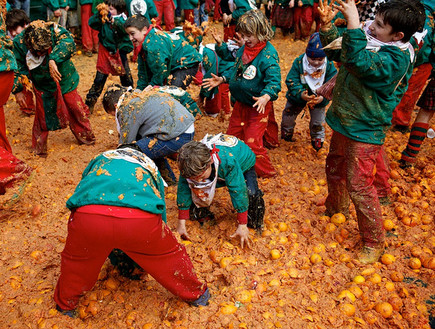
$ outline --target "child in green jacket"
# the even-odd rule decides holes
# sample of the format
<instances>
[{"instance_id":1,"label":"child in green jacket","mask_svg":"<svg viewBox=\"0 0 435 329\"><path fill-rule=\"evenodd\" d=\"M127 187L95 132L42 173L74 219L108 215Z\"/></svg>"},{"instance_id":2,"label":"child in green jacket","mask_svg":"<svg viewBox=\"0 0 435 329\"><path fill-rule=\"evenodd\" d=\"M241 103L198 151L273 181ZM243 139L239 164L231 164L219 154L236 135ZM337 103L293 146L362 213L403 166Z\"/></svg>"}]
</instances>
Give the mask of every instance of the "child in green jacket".
<instances>
[{"instance_id":1,"label":"child in green jacket","mask_svg":"<svg viewBox=\"0 0 435 329\"><path fill-rule=\"evenodd\" d=\"M341 61L342 65L339 71L333 93L332 103L326 115L326 121L333 130L329 153L326 160L326 172L328 184L328 196L325 204L327 214L343 213L347 215L349 211L349 195L355 207L363 246L358 256L360 262L366 264L376 262L384 251L384 238L382 212L376 189L373 183L375 162L384 142L386 133L391 125L392 112L406 89L407 83L413 69L414 55L413 48L409 42L412 35L423 26L425 18L424 8L420 3L413 0L392 0L381 5L372 24L361 28L357 9L354 0L338 1L330 6L326 0L319 5L322 24L320 35L325 52L329 59ZM342 12L347 21L347 28L340 42L337 28L330 22L338 11Z\"/></svg>"},{"instance_id":2,"label":"child in green jacket","mask_svg":"<svg viewBox=\"0 0 435 329\"><path fill-rule=\"evenodd\" d=\"M168 84L186 89L197 72L201 57L197 51L185 40L176 35L166 33L150 23L144 16L136 15L127 19L124 26L134 46L142 45L142 49L139 55L138 62L138 79L137 88L142 90L149 85L156 85L161 86Z\"/></svg>"},{"instance_id":3,"label":"child in green jacket","mask_svg":"<svg viewBox=\"0 0 435 329\"><path fill-rule=\"evenodd\" d=\"M128 62L127 54L133 50L133 45L124 29L124 24L127 18L124 13L125 9L125 4L124 0L105 0L105 6L100 4L98 8L109 11L109 17L105 17L101 13L93 15L89 20L89 24L92 29L99 31L99 47L97 63L97 70L94 82L86 97L86 103L92 114L94 106L102 92L107 79L110 74L120 76L121 85L126 87L133 86L133 81Z\"/></svg>"}]
</instances>

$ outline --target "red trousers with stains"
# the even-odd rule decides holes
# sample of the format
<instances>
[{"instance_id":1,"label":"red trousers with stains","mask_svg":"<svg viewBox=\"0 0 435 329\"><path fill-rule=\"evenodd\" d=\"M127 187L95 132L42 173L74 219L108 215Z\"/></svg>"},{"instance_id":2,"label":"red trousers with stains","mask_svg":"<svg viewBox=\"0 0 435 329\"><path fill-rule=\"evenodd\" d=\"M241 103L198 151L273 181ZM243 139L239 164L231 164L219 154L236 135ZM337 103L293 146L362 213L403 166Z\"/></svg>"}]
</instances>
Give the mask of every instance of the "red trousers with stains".
<instances>
[{"instance_id":1,"label":"red trousers with stains","mask_svg":"<svg viewBox=\"0 0 435 329\"><path fill-rule=\"evenodd\" d=\"M184 13L185 21L187 21L191 23L191 24L195 24L194 15L194 9L184 9Z\"/></svg>"},{"instance_id":2,"label":"red trousers with stains","mask_svg":"<svg viewBox=\"0 0 435 329\"><path fill-rule=\"evenodd\" d=\"M12 149L6 135L6 128L4 111L3 107L8 99L13 86L14 78L14 71L5 71L0 73L0 196L6 192L6 188L11 187L16 182L30 175L32 169L23 162L15 157L12 153Z\"/></svg>"},{"instance_id":3,"label":"red trousers with stains","mask_svg":"<svg viewBox=\"0 0 435 329\"><path fill-rule=\"evenodd\" d=\"M326 161L326 173L328 185L328 196L325 203L327 211L330 215L340 212L347 215L349 211L350 198L355 206L359 228L364 246L375 247L383 246L384 238L382 214L377 192L374 182L374 169L383 145L377 145L358 142L351 139L335 131L332 136L329 152Z\"/></svg>"},{"instance_id":4,"label":"red trousers with stains","mask_svg":"<svg viewBox=\"0 0 435 329\"><path fill-rule=\"evenodd\" d=\"M204 107L204 111L208 114L217 114L221 112L221 109L225 114L229 114L231 111L229 96L229 85L227 84L221 84L218 88L218 93L213 96L215 97L211 98L206 98Z\"/></svg>"},{"instance_id":5,"label":"red trousers with stains","mask_svg":"<svg viewBox=\"0 0 435 329\"><path fill-rule=\"evenodd\" d=\"M65 247L61 255L61 273L54 294L55 301L63 310L71 310L77 307L79 299L83 292L91 290L97 281L100 270L106 259L113 249L121 249L158 282L173 294L186 301L196 301L205 291L207 286L199 281L196 275L191 261L183 245L178 242L167 225L162 220L161 215L152 214L138 209L99 205L91 205L78 208L72 212L68 224L68 234Z\"/></svg>"},{"instance_id":6,"label":"red trousers with stains","mask_svg":"<svg viewBox=\"0 0 435 329\"><path fill-rule=\"evenodd\" d=\"M82 39L82 43L84 51L96 51L98 48L99 39L98 38L98 32L90 27L88 23L90 17L93 15L92 10L92 4L85 4L81 6L81 19Z\"/></svg>"},{"instance_id":7,"label":"red trousers with stains","mask_svg":"<svg viewBox=\"0 0 435 329\"><path fill-rule=\"evenodd\" d=\"M175 28L175 5L173 1L174 0L154 0L154 2L156 9L158 13L158 17L156 19L156 23L158 26L162 26L162 15L164 18L166 31L169 31Z\"/></svg>"},{"instance_id":8,"label":"red trousers with stains","mask_svg":"<svg viewBox=\"0 0 435 329\"><path fill-rule=\"evenodd\" d=\"M89 110L76 89L68 93L61 95L58 91L57 96L58 106L65 106L64 112L66 110L69 123L69 127L79 143L80 144L95 144L95 137L92 131L89 119ZM42 93L35 88L36 104L36 110L32 133L32 146L36 154L47 154L47 142L49 130L47 127L44 106L42 98Z\"/></svg>"},{"instance_id":9,"label":"red trousers with stains","mask_svg":"<svg viewBox=\"0 0 435 329\"><path fill-rule=\"evenodd\" d=\"M234 106L232 114L229 121L229 126L226 133L237 137L245 142L252 150L256 155L255 171L259 177L270 177L277 175L269 157L266 149L263 144L263 138L268 127L270 111L273 111L273 102L268 102L263 113L259 113L256 109L249 105L244 104L237 101Z\"/></svg>"},{"instance_id":10,"label":"red trousers with stains","mask_svg":"<svg viewBox=\"0 0 435 329\"><path fill-rule=\"evenodd\" d=\"M412 114L417 102L426 83L431 73L432 67L430 63L424 63L414 68L413 72L409 80L408 84L408 88L402 98L400 102L394 110L393 115L392 124L398 125L409 126Z\"/></svg>"},{"instance_id":11,"label":"red trousers with stains","mask_svg":"<svg viewBox=\"0 0 435 329\"><path fill-rule=\"evenodd\" d=\"M26 105L25 107L20 107L20 109L23 113L27 115L31 115L35 113L35 105L33 97L33 93L32 91L25 88L21 91L24 93Z\"/></svg>"},{"instance_id":12,"label":"red trousers with stains","mask_svg":"<svg viewBox=\"0 0 435 329\"><path fill-rule=\"evenodd\" d=\"M294 7L294 15L293 17L294 21L295 37L294 35L295 40L303 38L308 38L310 35L311 27L313 23L313 6L305 5L301 7Z\"/></svg>"}]
</instances>

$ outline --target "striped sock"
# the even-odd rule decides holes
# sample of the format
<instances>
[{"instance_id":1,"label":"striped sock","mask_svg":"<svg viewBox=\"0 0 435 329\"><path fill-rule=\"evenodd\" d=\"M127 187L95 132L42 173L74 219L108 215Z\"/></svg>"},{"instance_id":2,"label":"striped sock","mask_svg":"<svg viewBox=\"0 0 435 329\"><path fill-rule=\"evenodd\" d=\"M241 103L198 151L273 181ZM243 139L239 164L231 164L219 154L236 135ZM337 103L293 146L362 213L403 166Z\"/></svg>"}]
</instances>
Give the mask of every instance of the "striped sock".
<instances>
[{"instance_id":1,"label":"striped sock","mask_svg":"<svg viewBox=\"0 0 435 329\"><path fill-rule=\"evenodd\" d=\"M408 162L413 163L416 161L416 157L420 151L421 145L426 136L429 125L428 123L417 122L413 124L408 142L408 143L405 149L402 153L401 159Z\"/></svg>"}]
</instances>

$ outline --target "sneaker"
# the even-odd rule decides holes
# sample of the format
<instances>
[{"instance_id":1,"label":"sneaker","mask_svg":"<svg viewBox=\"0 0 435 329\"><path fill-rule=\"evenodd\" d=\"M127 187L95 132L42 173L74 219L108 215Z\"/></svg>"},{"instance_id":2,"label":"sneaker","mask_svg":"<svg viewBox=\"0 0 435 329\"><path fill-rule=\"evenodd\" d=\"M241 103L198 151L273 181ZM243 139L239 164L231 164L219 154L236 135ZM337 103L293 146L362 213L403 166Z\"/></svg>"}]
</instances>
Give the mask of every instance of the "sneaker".
<instances>
[{"instance_id":1,"label":"sneaker","mask_svg":"<svg viewBox=\"0 0 435 329\"><path fill-rule=\"evenodd\" d=\"M70 310L65 310L61 309L57 304L56 306L56 310L60 312L61 314L66 315L72 318L78 318L79 314L77 310L76 309Z\"/></svg>"},{"instance_id":2,"label":"sneaker","mask_svg":"<svg viewBox=\"0 0 435 329\"><path fill-rule=\"evenodd\" d=\"M409 132L410 132L410 130L409 126L405 125L401 125L395 124L397 125L393 125L391 129L393 131L397 131L403 133L401 134L405 134Z\"/></svg>"},{"instance_id":3,"label":"sneaker","mask_svg":"<svg viewBox=\"0 0 435 329\"><path fill-rule=\"evenodd\" d=\"M192 302L190 302L191 305L196 307L201 306L206 306L210 303L208 302L211 296L208 287L205 292L196 300Z\"/></svg>"},{"instance_id":4,"label":"sneaker","mask_svg":"<svg viewBox=\"0 0 435 329\"><path fill-rule=\"evenodd\" d=\"M323 141L320 139L318 138L311 141L311 143L313 148L317 151L319 151L323 146Z\"/></svg>"},{"instance_id":5,"label":"sneaker","mask_svg":"<svg viewBox=\"0 0 435 329\"><path fill-rule=\"evenodd\" d=\"M383 253L384 252L384 248L380 247L378 248L374 248L365 246L364 245L358 254L358 260L363 264L372 264L378 261L380 257Z\"/></svg>"}]
</instances>

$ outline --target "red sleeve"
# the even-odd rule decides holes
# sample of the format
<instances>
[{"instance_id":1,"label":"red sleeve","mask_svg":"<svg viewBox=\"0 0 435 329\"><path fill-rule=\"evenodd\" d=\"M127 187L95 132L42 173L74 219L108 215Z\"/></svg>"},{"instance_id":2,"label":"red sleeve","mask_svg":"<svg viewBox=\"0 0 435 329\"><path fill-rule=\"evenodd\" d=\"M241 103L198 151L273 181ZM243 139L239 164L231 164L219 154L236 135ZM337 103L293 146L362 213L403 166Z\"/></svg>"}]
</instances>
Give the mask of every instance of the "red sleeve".
<instances>
[{"instance_id":1,"label":"red sleeve","mask_svg":"<svg viewBox=\"0 0 435 329\"><path fill-rule=\"evenodd\" d=\"M178 212L179 216L178 214L178 219L185 220L189 219L190 213L190 209L184 209L186 210L179 209Z\"/></svg>"},{"instance_id":2,"label":"red sleeve","mask_svg":"<svg viewBox=\"0 0 435 329\"><path fill-rule=\"evenodd\" d=\"M245 212L239 213L237 213L237 219L238 223L243 225L246 224L247 224L248 220L248 213L246 210Z\"/></svg>"}]
</instances>

